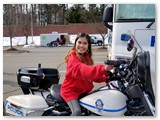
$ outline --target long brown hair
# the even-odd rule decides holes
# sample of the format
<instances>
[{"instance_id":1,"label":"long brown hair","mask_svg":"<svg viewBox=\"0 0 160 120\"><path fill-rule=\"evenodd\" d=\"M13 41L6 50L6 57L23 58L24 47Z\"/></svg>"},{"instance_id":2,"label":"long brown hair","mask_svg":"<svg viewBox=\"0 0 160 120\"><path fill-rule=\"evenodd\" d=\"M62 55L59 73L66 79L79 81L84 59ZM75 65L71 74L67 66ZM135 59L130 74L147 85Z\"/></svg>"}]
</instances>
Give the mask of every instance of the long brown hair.
<instances>
[{"instance_id":1,"label":"long brown hair","mask_svg":"<svg viewBox=\"0 0 160 120\"><path fill-rule=\"evenodd\" d=\"M89 65L93 65L94 63L92 58L92 54L91 43L90 36L88 34L84 33L79 33L76 38L75 41L73 48L69 51L65 58L65 62L67 62L69 57L71 54L72 50L76 50L76 44L78 39L84 37L87 39L88 44L88 48L87 53L83 54L86 55L90 56L89 57L89 59L87 61L82 58L85 58L81 56L83 55L80 55L77 51L76 54L78 58L81 62L86 64Z\"/></svg>"}]
</instances>

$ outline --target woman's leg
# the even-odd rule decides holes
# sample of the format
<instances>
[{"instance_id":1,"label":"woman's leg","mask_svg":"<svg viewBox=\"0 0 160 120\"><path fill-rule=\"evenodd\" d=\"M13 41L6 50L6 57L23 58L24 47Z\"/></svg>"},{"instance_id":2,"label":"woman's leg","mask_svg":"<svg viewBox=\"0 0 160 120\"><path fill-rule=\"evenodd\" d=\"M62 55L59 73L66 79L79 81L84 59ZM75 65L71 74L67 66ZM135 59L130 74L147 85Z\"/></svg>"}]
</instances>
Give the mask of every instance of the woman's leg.
<instances>
[{"instance_id":1,"label":"woman's leg","mask_svg":"<svg viewBox=\"0 0 160 120\"><path fill-rule=\"evenodd\" d=\"M72 100L66 103L69 105L69 106L72 112L71 116L81 116L81 109L79 103L77 99L73 100Z\"/></svg>"}]
</instances>

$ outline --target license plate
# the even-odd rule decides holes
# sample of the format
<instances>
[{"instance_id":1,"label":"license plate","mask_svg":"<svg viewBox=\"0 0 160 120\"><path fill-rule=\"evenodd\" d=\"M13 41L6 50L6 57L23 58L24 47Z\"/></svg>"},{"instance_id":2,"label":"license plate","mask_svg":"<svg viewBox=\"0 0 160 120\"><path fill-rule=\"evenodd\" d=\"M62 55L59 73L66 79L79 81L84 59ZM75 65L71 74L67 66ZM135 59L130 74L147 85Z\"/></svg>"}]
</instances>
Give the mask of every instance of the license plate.
<instances>
[{"instance_id":1,"label":"license plate","mask_svg":"<svg viewBox=\"0 0 160 120\"><path fill-rule=\"evenodd\" d=\"M17 116L26 116L26 115L25 111L24 113L21 107L18 107L13 105L8 101L6 101L5 108L6 108L6 112L12 115Z\"/></svg>"}]
</instances>

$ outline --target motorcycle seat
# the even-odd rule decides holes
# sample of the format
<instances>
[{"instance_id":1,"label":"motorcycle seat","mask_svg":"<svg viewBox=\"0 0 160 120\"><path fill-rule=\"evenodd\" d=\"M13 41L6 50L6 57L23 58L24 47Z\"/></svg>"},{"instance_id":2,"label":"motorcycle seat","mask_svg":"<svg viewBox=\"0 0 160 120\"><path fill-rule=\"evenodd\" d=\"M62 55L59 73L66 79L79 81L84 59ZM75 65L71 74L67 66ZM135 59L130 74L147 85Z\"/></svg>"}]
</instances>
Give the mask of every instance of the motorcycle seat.
<instances>
[{"instance_id":1,"label":"motorcycle seat","mask_svg":"<svg viewBox=\"0 0 160 120\"><path fill-rule=\"evenodd\" d=\"M61 84L53 84L50 88L50 92L53 98L57 100L59 102L65 102L63 98L60 96L60 92Z\"/></svg>"},{"instance_id":2,"label":"motorcycle seat","mask_svg":"<svg viewBox=\"0 0 160 120\"><path fill-rule=\"evenodd\" d=\"M62 97L61 97L60 93L60 89L62 85L60 84L53 84L50 88L50 92L51 96L59 102L62 103L66 103ZM87 95L88 94L84 93L82 94L77 98L80 99Z\"/></svg>"}]
</instances>

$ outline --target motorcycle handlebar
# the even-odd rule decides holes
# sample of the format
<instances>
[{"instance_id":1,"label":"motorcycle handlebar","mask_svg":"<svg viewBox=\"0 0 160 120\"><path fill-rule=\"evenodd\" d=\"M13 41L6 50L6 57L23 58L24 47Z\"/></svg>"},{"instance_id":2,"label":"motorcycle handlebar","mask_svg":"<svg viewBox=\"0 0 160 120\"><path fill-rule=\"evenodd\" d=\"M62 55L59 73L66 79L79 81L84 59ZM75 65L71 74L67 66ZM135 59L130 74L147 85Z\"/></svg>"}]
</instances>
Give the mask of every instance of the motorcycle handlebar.
<instances>
[{"instance_id":1,"label":"motorcycle handlebar","mask_svg":"<svg viewBox=\"0 0 160 120\"><path fill-rule=\"evenodd\" d=\"M112 81L117 80L121 80L121 77L115 76L111 76L113 77L109 76L107 79L107 80Z\"/></svg>"},{"instance_id":2,"label":"motorcycle handlebar","mask_svg":"<svg viewBox=\"0 0 160 120\"><path fill-rule=\"evenodd\" d=\"M118 67L122 64L126 64L126 61L122 60L107 60L103 62L105 63L103 64L109 65L113 65L114 67Z\"/></svg>"}]
</instances>

